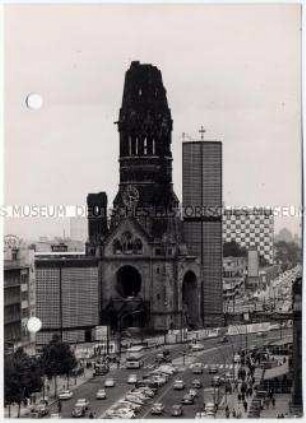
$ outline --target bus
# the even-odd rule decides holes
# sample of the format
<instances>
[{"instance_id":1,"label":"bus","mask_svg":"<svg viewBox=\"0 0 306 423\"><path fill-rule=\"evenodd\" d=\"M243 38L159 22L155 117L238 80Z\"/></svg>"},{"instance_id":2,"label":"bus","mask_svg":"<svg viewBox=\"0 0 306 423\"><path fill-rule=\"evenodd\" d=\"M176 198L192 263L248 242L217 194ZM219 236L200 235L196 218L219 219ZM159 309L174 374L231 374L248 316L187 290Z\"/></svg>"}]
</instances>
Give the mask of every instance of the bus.
<instances>
[{"instance_id":1,"label":"bus","mask_svg":"<svg viewBox=\"0 0 306 423\"><path fill-rule=\"evenodd\" d=\"M141 368L143 365L143 361L144 351L145 347L141 345L137 346L133 346L126 350L126 368L128 369L132 369Z\"/></svg>"}]
</instances>

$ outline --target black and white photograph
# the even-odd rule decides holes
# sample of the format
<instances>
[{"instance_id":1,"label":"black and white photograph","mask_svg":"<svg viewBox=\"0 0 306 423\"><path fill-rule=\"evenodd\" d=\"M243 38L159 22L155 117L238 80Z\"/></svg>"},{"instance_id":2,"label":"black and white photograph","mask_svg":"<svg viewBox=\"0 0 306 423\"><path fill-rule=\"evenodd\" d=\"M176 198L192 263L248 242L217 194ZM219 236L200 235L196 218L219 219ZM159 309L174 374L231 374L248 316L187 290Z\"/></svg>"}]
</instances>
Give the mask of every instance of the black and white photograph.
<instances>
[{"instance_id":1,"label":"black and white photograph","mask_svg":"<svg viewBox=\"0 0 306 423\"><path fill-rule=\"evenodd\" d=\"M302 376L303 170L302 117L302 4L301 3L189 3L8 4L2 5L3 115L3 192L1 210L3 254L3 401L2 414L5 419L198 419L295 418L303 416Z\"/></svg>"}]
</instances>

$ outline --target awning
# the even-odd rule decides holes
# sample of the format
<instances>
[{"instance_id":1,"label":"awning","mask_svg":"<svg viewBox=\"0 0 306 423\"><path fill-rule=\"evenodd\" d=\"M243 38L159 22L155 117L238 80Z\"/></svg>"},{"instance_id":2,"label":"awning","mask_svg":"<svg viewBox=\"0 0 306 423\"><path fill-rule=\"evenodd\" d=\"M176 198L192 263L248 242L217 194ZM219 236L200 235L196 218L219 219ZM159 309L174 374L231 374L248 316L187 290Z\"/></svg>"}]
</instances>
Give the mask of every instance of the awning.
<instances>
[{"instance_id":1,"label":"awning","mask_svg":"<svg viewBox=\"0 0 306 423\"><path fill-rule=\"evenodd\" d=\"M278 377L285 375L289 370L288 364L288 360L283 364L279 366L274 367L270 369L267 369L264 374L264 380L272 379Z\"/></svg>"}]
</instances>

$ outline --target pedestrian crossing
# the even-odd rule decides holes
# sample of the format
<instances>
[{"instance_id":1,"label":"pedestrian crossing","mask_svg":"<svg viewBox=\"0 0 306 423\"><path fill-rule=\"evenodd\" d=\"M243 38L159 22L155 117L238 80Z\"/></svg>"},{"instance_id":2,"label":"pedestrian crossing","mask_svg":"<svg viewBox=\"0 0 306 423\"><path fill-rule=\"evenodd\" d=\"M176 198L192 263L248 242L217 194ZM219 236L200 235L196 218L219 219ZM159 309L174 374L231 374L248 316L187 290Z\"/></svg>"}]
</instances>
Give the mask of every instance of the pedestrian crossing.
<instances>
[{"instance_id":1,"label":"pedestrian crossing","mask_svg":"<svg viewBox=\"0 0 306 423\"><path fill-rule=\"evenodd\" d=\"M218 369L219 370L230 370L237 367L237 365L220 363L218 364L213 363L209 364L208 365L207 363L202 365L202 368L208 370L212 367L214 367ZM156 368L156 364L150 363L146 364L145 364L141 367L143 368L151 370L155 368ZM118 365L116 364L110 364L110 370L114 370L118 369ZM127 368L125 363L121 363L119 367L119 369L123 369ZM191 370L194 366L194 363L193 363L188 366ZM132 371L132 370L133 369L129 370Z\"/></svg>"},{"instance_id":2,"label":"pedestrian crossing","mask_svg":"<svg viewBox=\"0 0 306 423\"><path fill-rule=\"evenodd\" d=\"M225 363L220 364L216 364L212 363L214 364L205 364L201 367L203 367L203 369L208 369L212 367L214 367L220 369L220 370L225 369L233 369L234 365L232 364L223 364Z\"/></svg>"}]
</instances>

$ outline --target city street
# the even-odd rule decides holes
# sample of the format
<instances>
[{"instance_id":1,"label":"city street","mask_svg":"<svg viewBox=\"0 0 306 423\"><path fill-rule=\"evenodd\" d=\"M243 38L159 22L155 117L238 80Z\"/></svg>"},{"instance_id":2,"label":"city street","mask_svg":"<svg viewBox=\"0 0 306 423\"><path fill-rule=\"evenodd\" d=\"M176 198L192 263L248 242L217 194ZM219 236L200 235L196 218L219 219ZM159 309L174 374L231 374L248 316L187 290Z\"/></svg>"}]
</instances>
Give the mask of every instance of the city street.
<instances>
[{"instance_id":1,"label":"city street","mask_svg":"<svg viewBox=\"0 0 306 423\"><path fill-rule=\"evenodd\" d=\"M269 331L264 338L255 334L249 334L246 341L246 335L228 336L229 342L223 344L221 338L202 341L205 349L191 354L186 345L178 345L166 346L170 351L172 362L179 370L178 374L170 377L168 381L148 403L142 407L139 417L152 417L150 411L153 403L162 402L165 406L163 417L170 417L170 410L172 405L181 403L181 400L191 387L192 380L200 379L203 387L198 391L198 395L193 405L183 405L183 418L194 418L196 413L202 407L203 403L213 402L213 397L218 398L218 388L213 389L211 385L212 378L215 374L209 374L209 367L214 364L219 372L215 375L221 376L226 373L235 373L235 366L233 362L234 354L241 349L246 347L251 348L257 345L267 345L273 340L280 339L281 331ZM137 370L129 370L122 368L117 369L113 367L107 375L93 378L74 390L74 395L70 400L62 401L62 417L71 417L71 413L77 400L85 397L90 403L89 411L94 412L96 417L103 417L106 411L115 403L124 398L126 394L134 386L127 383L128 375L136 372L139 378L153 369L156 356L161 348L146 352L144 368ZM96 400L96 392L104 386L104 381L110 377L114 378L117 386L110 388L106 388L107 396L106 400ZM175 391L172 386L174 381L179 375L185 383L185 389L181 391ZM193 374L190 367L191 363L203 363L204 370L201 375ZM50 414L58 412L58 403L53 403L50 408ZM287 329L282 331L282 338L291 332ZM218 400L222 401L223 391L220 389ZM183 356L186 351L190 353Z\"/></svg>"}]
</instances>

